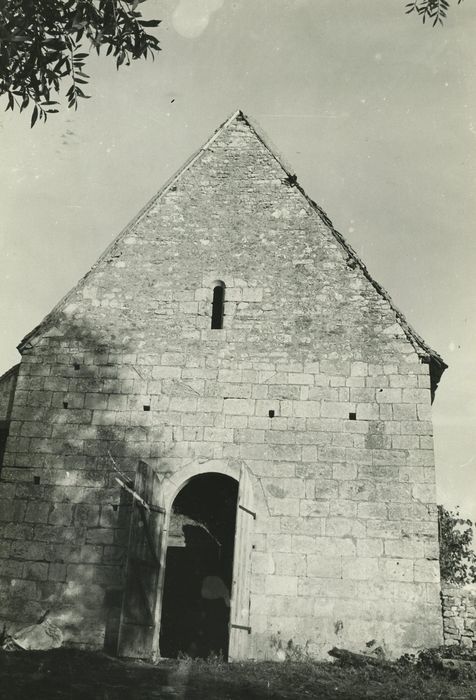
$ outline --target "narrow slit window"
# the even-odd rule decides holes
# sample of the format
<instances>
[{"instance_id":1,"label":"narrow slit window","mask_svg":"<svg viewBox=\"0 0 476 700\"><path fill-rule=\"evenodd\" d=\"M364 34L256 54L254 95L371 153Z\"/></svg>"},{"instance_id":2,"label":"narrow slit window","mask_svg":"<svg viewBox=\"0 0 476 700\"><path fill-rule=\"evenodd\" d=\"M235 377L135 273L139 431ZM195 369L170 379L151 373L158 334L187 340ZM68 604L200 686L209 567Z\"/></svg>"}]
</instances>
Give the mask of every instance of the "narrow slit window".
<instances>
[{"instance_id":1,"label":"narrow slit window","mask_svg":"<svg viewBox=\"0 0 476 700\"><path fill-rule=\"evenodd\" d=\"M220 281L215 283L213 291L212 314L211 329L222 329L223 327L224 308L225 286L223 282Z\"/></svg>"}]
</instances>

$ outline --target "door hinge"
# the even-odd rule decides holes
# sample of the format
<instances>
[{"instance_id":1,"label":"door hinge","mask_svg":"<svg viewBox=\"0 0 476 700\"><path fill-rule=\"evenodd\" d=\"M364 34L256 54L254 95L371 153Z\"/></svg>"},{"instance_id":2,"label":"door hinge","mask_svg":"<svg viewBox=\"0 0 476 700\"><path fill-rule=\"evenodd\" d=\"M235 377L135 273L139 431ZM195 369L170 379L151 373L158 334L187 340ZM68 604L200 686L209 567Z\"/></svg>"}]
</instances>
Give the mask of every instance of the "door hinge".
<instances>
[{"instance_id":1,"label":"door hinge","mask_svg":"<svg viewBox=\"0 0 476 700\"><path fill-rule=\"evenodd\" d=\"M238 505L238 509L239 508L244 511L250 515L256 520L256 513L241 505Z\"/></svg>"},{"instance_id":2,"label":"door hinge","mask_svg":"<svg viewBox=\"0 0 476 700\"><path fill-rule=\"evenodd\" d=\"M244 630L248 632L248 634L251 634L251 627L237 624L231 624L230 626L231 628Z\"/></svg>"}]
</instances>

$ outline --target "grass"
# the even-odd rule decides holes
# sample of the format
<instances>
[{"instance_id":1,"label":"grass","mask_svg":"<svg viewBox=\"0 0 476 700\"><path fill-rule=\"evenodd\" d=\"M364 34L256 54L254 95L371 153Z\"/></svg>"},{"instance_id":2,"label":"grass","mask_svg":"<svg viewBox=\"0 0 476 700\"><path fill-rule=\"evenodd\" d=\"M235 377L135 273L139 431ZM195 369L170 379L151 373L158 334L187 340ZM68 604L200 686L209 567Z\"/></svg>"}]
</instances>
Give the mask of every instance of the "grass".
<instances>
[{"instance_id":1,"label":"grass","mask_svg":"<svg viewBox=\"0 0 476 700\"><path fill-rule=\"evenodd\" d=\"M308 698L336 700L356 700L373 698L381 700L476 700L476 678L474 673L449 671L439 668L437 654L427 654L416 664L414 659L391 663L354 665L328 662L288 661L282 663L264 662L249 662L226 664L219 659L164 661L156 666L143 663L121 661L102 654L63 648L47 652L0 652L0 699L5 700L149 700L175 698L182 700L300 700Z\"/></svg>"}]
</instances>

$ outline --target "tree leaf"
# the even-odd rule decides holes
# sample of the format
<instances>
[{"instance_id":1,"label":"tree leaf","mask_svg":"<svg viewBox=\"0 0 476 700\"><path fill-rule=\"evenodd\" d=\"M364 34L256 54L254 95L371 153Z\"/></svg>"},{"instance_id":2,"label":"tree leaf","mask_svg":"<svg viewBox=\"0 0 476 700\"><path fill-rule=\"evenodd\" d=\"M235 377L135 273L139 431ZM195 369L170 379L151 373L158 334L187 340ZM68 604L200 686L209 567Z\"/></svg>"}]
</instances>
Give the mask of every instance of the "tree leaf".
<instances>
[{"instance_id":1,"label":"tree leaf","mask_svg":"<svg viewBox=\"0 0 476 700\"><path fill-rule=\"evenodd\" d=\"M38 118L39 111L37 106L35 106L32 113L31 120L30 128L32 128L35 124Z\"/></svg>"}]
</instances>

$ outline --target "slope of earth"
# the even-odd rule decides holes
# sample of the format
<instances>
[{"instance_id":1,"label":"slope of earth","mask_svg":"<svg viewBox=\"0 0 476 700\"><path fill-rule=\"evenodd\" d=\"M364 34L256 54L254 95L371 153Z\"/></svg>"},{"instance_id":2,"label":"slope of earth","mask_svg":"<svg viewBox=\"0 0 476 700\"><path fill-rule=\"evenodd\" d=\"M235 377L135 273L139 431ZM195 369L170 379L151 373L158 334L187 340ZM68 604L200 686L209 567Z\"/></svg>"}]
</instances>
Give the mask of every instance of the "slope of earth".
<instances>
[{"instance_id":1,"label":"slope of earth","mask_svg":"<svg viewBox=\"0 0 476 700\"><path fill-rule=\"evenodd\" d=\"M301 700L305 697L334 700L358 700L366 698L397 700L472 700L476 699L476 680L433 668L389 663L357 667L335 663L288 662L280 663L252 663L226 664L218 660L198 661L187 659L176 661L164 661L155 666L142 663L121 661L100 654L67 649L45 652L0 652L0 696L2 700L143 700L169 699L190 700L259 700Z\"/></svg>"}]
</instances>

